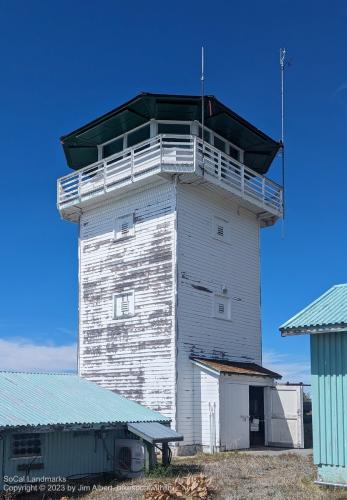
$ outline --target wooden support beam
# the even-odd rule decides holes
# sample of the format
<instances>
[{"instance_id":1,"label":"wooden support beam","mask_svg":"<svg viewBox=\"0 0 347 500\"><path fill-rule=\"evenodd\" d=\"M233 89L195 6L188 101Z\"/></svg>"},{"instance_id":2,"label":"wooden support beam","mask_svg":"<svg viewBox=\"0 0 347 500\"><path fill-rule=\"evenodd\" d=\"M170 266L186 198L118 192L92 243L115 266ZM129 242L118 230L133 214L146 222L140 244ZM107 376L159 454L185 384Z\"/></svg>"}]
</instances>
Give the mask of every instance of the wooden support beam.
<instances>
[{"instance_id":1,"label":"wooden support beam","mask_svg":"<svg viewBox=\"0 0 347 500\"><path fill-rule=\"evenodd\" d=\"M168 466L169 464L169 447L168 443L163 443L162 446L162 465L164 466Z\"/></svg>"},{"instance_id":2,"label":"wooden support beam","mask_svg":"<svg viewBox=\"0 0 347 500\"><path fill-rule=\"evenodd\" d=\"M153 445L145 441L142 441L144 446L145 454L145 470L146 472L153 468L155 464L155 460L154 447Z\"/></svg>"}]
</instances>

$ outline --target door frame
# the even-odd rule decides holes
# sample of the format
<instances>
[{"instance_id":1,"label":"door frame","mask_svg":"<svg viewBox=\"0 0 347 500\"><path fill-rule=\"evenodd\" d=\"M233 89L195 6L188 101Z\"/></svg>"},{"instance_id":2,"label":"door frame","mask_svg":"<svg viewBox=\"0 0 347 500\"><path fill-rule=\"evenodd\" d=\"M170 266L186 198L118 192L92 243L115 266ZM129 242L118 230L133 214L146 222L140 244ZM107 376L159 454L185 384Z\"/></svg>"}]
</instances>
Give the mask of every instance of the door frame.
<instances>
[{"instance_id":1,"label":"door frame","mask_svg":"<svg viewBox=\"0 0 347 500\"><path fill-rule=\"evenodd\" d=\"M247 415L241 415L239 416L244 417L247 419L248 433L248 449L250 445L250 436L249 413L249 387L252 386L263 387L264 393L264 418L266 421L265 393L267 387L273 387L275 384L275 380L269 377L241 375L231 374L233 375L221 374L220 377L220 416L221 414L220 423L220 440L222 447L226 444L224 436L225 431L223 426L225 425L223 411L224 402L223 399L224 397L223 384L233 384L247 386L247 401L248 411ZM265 421L264 437L265 445L266 447L267 437L267 426ZM245 448L238 448L236 447L232 449L247 449Z\"/></svg>"}]
</instances>

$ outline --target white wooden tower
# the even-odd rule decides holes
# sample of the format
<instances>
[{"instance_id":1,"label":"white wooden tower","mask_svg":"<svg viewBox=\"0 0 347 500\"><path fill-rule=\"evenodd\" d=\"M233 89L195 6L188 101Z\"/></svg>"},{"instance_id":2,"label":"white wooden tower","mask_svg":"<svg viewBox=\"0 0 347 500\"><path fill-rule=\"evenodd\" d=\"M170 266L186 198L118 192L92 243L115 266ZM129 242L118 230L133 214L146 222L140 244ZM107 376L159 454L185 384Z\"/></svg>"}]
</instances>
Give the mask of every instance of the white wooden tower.
<instances>
[{"instance_id":1,"label":"white wooden tower","mask_svg":"<svg viewBox=\"0 0 347 500\"><path fill-rule=\"evenodd\" d=\"M284 440L274 434L273 387L276 375L261 367L260 273L259 268L259 231L261 227L270 226L282 215L282 188L265 176L280 145L211 96L205 98L204 141L201 124L201 97L195 96L162 95L143 93L107 114L63 137L62 141L68 164L75 172L58 179L58 208L63 218L79 224L79 329L78 368L81 375L171 417L173 426L186 437L178 452L241 448L261 439L268 444ZM287 434L300 444L300 424ZM277 399L283 397L275 390Z\"/></svg>"}]
</instances>

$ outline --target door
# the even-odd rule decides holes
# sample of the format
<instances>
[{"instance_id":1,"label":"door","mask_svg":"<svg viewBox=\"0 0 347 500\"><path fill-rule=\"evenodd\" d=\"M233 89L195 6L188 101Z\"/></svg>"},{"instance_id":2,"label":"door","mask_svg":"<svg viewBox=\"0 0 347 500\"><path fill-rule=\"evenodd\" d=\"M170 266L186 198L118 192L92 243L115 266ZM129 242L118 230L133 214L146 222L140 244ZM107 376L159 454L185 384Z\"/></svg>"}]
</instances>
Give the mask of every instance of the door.
<instances>
[{"instance_id":1,"label":"door","mask_svg":"<svg viewBox=\"0 0 347 500\"><path fill-rule=\"evenodd\" d=\"M250 430L250 446L264 446L265 442L265 431L264 408L264 387L260 386L249 386L249 414L250 422L249 420Z\"/></svg>"},{"instance_id":2,"label":"door","mask_svg":"<svg viewBox=\"0 0 347 500\"><path fill-rule=\"evenodd\" d=\"M249 448L249 386L246 384L233 383L227 380L223 380L221 394L221 419L220 436L222 446L227 450Z\"/></svg>"},{"instance_id":3,"label":"door","mask_svg":"<svg viewBox=\"0 0 347 500\"><path fill-rule=\"evenodd\" d=\"M269 387L265 388L265 420L266 424L265 445L272 446L298 448L304 448L303 417L303 387L300 385L282 385L280 384L273 387Z\"/></svg>"}]
</instances>

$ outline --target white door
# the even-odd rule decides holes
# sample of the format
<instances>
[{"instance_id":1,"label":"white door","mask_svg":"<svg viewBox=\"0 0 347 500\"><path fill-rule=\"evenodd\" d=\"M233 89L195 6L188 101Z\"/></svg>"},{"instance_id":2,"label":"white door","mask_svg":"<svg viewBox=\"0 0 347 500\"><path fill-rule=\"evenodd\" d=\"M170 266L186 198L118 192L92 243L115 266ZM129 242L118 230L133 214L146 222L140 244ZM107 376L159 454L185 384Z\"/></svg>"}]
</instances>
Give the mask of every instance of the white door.
<instances>
[{"instance_id":1,"label":"white door","mask_svg":"<svg viewBox=\"0 0 347 500\"><path fill-rule=\"evenodd\" d=\"M265 388L265 419L266 425L265 440L265 444L269 446L273 446L299 448L304 448L303 415L303 387L300 385L283 385L280 384L273 387L269 387Z\"/></svg>"},{"instance_id":2,"label":"white door","mask_svg":"<svg viewBox=\"0 0 347 500\"><path fill-rule=\"evenodd\" d=\"M224 379L221 386L221 397L220 410L221 408L220 437L222 446L227 450L249 448L249 386L246 384L233 383Z\"/></svg>"}]
</instances>

